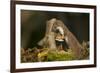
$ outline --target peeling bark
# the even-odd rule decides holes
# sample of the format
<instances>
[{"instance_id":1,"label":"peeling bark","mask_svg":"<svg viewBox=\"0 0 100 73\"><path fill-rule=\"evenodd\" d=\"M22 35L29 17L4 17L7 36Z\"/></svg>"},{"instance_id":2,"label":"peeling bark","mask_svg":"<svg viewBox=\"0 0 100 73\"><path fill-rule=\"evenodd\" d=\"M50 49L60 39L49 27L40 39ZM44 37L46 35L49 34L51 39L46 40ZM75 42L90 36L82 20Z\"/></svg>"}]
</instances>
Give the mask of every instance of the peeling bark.
<instances>
[{"instance_id":1,"label":"peeling bark","mask_svg":"<svg viewBox=\"0 0 100 73\"><path fill-rule=\"evenodd\" d=\"M60 20L58 20L54 18L52 19L48 21L47 20L46 28L46 32L44 37L38 44L42 46L45 46L46 44L46 47L52 49L56 49L57 47L56 48L55 37L55 28L59 26L63 28L64 32L64 35L65 39L67 45L68 43L68 47L71 49L72 49L74 56L78 59L80 59L82 55L82 52L83 48L77 39L73 34L74 33L70 32L70 30L66 27L68 26L65 26L63 22Z\"/></svg>"}]
</instances>

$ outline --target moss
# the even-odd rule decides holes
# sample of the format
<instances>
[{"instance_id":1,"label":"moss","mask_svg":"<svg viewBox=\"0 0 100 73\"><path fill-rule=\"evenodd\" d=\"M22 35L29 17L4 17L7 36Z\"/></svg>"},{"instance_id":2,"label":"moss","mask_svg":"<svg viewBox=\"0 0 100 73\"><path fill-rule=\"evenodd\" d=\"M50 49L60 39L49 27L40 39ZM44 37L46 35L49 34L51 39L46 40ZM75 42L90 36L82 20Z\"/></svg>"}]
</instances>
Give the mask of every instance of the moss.
<instances>
[{"instance_id":1,"label":"moss","mask_svg":"<svg viewBox=\"0 0 100 73\"><path fill-rule=\"evenodd\" d=\"M60 61L73 60L74 59L73 55L68 53L69 52L61 51L50 51L47 56L47 61Z\"/></svg>"}]
</instances>

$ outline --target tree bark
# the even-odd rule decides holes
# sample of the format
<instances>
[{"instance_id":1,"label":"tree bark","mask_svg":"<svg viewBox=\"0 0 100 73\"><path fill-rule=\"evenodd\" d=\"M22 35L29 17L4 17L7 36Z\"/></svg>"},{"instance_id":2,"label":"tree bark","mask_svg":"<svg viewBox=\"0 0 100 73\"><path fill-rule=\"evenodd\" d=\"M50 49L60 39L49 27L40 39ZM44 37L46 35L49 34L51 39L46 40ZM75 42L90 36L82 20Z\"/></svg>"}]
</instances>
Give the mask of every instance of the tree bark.
<instances>
[{"instance_id":1,"label":"tree bark","mask_svg":"<svg viewBox=\"0 0 100 73\"><path fill-rule=\"evenodd\" d=\"M46 28L46 32L44 38L37 44L39 45L47 47L45 48L56 49L55 36L54 32L52 30L54 23L55 25L56 19L54 18L52 19L48 21L47 20Z\"/></svg>"},{"instance_id":2,"label":"tree bark","mask_svg":"<svg viewBox=\"0 0 100 73\"><path fill-rule=\"evenodd\" d=\"M44 37L38 44L42 46L45 46L45 44L47 48L53 49L57 49L55 41L55 32L52 30L56 30L54 29L59 26L63 28L64 32L64 35L66 43L70 49L72 49L74 56L78 59L80 59L82 55L82 52L83 48L77 39L73 34L74 33L70 32L70 30L66 27L68 26L65 26L63 22L60 20L58 20L54 18L50 20L49 20L46 25L46 32Z\"/></svg>"}]
</instances>

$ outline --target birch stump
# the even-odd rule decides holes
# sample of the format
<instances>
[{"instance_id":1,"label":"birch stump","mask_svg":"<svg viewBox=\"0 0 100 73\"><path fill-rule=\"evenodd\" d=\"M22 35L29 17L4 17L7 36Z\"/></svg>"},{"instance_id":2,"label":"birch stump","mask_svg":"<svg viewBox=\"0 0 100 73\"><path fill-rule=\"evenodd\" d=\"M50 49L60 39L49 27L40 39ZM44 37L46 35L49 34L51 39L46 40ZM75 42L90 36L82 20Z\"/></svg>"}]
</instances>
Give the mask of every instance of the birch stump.
<instances>
[{"instance_id":1,"label":"birch stump","mask_svg":"<svg viewBox=\"0 0 100 73\"><path fill-rule=\"evenodd\" d=\"M44 37L38 44L38 45L45 46L47 48L53 49L57 49L57 47L55 41L55 31L57 27L62 27L64 31L64 33L65 41L69 48L72 49L73 55L74 53L75 58L80 59L82 56L82 52L83 48L77 39L71 31L70 33L70 30L66 27L68 26L65 26L63 22L60 20L58 20L54 18L52 19L48 21L47 20L46 28L46 32Z\"/></svg>"}]
</instances>

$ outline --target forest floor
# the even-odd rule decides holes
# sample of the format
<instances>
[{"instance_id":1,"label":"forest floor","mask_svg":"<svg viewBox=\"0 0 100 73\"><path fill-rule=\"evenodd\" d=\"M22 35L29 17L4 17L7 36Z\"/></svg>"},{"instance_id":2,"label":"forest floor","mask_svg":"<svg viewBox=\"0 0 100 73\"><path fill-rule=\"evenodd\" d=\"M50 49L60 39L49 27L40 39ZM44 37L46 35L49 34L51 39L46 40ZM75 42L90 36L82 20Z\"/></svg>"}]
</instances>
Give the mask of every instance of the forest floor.
<instances>
[{"instance_id":1,"label":"forest floor","mask_svg":"<svg viewBox=\"0 0 100 73\"><path fill-rule=\"evenodd\" d=\"M71 49L68 49L67 51L55 49L44 48L40 49L36 48L29 48L26 50L22 48L21 49L21 61L22 63L33 62L42 62L55 61L67 61L71 60L69 61L73 60L77 60L77 58L75 58ZM88 48L84 50L86 51L83 53L83 56L81 60L84 59L88 59L89 57L89 49Z\"/></svg>"}]
</instances>

